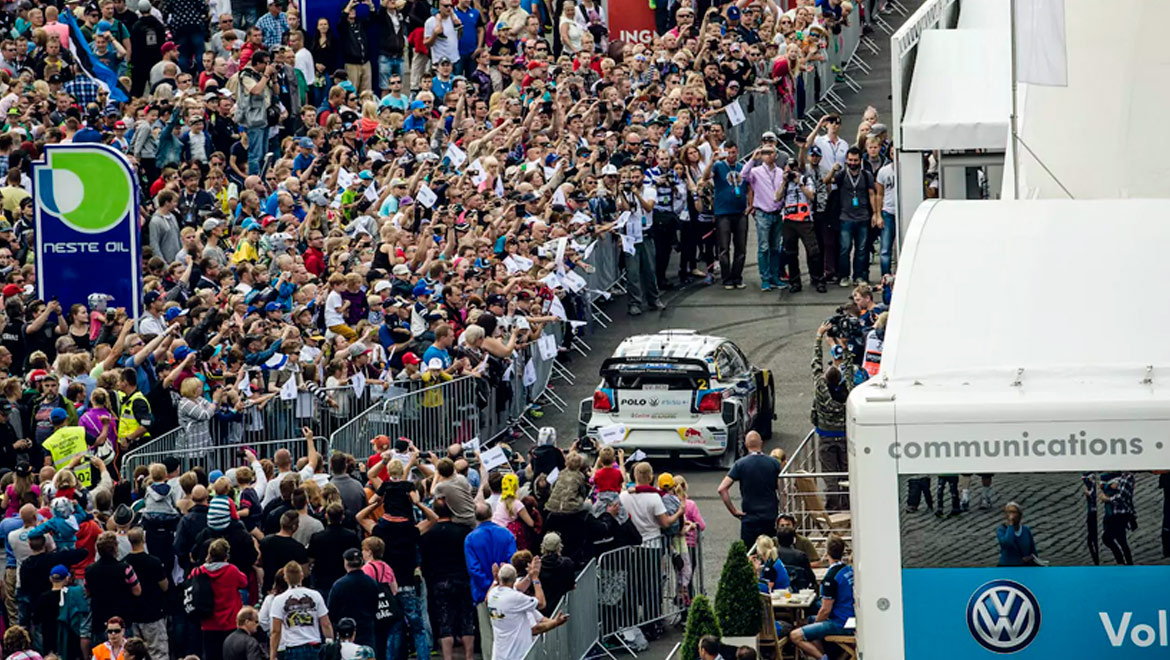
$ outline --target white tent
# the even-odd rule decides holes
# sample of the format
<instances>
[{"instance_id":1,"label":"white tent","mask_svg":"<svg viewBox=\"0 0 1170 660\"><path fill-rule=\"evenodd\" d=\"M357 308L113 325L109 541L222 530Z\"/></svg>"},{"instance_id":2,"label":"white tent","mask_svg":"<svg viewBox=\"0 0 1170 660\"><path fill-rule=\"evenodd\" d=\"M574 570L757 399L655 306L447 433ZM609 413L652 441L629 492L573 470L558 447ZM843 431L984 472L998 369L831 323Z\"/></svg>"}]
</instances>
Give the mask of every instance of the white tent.
<instances>
[{"instance_id":1,"label":"white tent","mask_svg":"<svg viewBox=\"0 0 1170 660\"><path fill-rule=\"evenodd\" d=\"M922 34L905 114L901 123L901 149L907 151L960 150L983 149L1001 151L1006 147L1010 109L1010 48L1002 30L927 30Z\"/></svg>"},{"instance_id":2,"label":"white tent","mask_svg":"<svg viewBox=\"0 0 1170 660\"><path fill-rule=\"evenodd\" d=\"M957 28L962 29L991 29L1000 30L1006 35L1010 30L1010 0L969 0L961 4Z\"/></svg>"},{"instance_id":3,"label":"white tent","mask_svg":"<svg viewBox=\"0 0 1170 660\"><path fill-rule=\"evenodd\" d=\"M891 379L907 380L940 373L968 374L978 369L1067 366L1077 368L1099 364L1170 366L1170 344L1143 340L1140 328L1170 327L1170 307L1156 303L1144 291L1122 283L1161 282L1165 267L1157 255L1160 246L1170 245L1170 223L1150 220L1170 217L1170 200L1040 200L1015 202L956 201L926 202L920 206L904 244L880 371ZM1080 277L1074 272L1078 265L1090 264L1102 276ZM1103 219L1107 219L1108 231L1101 231ZM1093 301L1089 308L1079 303L1083 300ZM982 302L972 306L972 296Z\"/></svg>"}]
</instances>

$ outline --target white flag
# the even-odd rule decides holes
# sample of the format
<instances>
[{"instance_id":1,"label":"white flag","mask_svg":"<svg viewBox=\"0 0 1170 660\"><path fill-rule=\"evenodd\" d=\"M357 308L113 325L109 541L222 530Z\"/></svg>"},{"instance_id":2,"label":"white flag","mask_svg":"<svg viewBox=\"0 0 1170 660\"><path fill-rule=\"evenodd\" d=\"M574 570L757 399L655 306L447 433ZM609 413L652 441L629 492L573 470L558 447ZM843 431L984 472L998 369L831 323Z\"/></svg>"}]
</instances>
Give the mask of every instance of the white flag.
<instances>
[{"instance_id":1,"label":"white flag","mask_svg":"<svg viewBox=\"0 0 1170 660\"><path fill-rule=\"evenodd\" d=\"M1016 68L1018 81L1031 84L1062 87L1068 84L1068 60L1065 24L1065 0L1016 0L1015 20L1016 30Z\"/></svg>"}]
</instances>

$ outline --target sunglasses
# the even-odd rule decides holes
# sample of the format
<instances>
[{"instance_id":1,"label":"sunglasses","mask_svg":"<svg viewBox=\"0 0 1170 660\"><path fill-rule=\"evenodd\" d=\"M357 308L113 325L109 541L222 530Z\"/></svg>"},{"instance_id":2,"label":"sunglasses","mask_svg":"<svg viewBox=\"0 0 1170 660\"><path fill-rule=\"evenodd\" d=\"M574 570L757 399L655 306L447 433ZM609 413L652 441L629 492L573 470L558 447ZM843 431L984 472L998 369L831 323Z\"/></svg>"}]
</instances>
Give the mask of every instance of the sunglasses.
<instances>
[{"instance_id":1,"label":"sunglasses","mask_svg":"<svg viewBox=\"0 0 1170 660\"><path fill-rule=\"evenodd\" d=\"M120 634L124 631L120 628L111 628L106 630L107 634Z\"/></svg>"}]
</instances>

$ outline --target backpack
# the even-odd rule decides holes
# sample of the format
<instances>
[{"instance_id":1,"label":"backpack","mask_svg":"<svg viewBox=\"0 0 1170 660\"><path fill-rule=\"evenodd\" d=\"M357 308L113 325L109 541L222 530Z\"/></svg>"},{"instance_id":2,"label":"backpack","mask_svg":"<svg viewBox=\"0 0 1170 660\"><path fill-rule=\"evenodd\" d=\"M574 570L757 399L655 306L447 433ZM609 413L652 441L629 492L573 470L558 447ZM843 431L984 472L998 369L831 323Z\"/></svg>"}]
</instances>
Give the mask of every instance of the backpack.
<instances>
[{"instance_id":1,"label":"backpack","mask_svg":"<svg viewBox=\"0 0 1170 660\"><path fill-rule=\"evenodd\" d=\"M214 610L214 594L210 576L201 568L194 569L183 588L183 612L189 616L201 619L211 616Z\"/></svg>"}]
</instances>

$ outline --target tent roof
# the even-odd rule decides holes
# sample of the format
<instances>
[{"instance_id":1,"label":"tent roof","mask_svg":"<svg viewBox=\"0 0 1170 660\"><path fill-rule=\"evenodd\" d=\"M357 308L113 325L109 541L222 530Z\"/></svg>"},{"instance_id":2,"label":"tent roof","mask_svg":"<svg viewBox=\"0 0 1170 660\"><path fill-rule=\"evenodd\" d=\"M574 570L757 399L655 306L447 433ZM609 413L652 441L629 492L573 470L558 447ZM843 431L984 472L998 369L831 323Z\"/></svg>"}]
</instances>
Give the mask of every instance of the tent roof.
<instances>
[{"instance_id":1,"label":"tent roof","mask_svg":"<svg viewBox=\"0 0 1170 660\"><path fill-rule=\"evenodd\" d=\"M1005 40L1010 30L1010 0L977 0L964 2L960 6L960 14L957 26L960 29L987 29L1002 30Z\"/></svg>"},{"instance_id":2,"label":"tent roof","mask_svg":"<svg viewBox=\"0 0 1170 660\"><path fill-rule=\"evenodd\" d=\"M1170 222L1151 222L1149 218L1170 217L1170 200L928 201L919 207L908 230L896 281L880 372L892 382L930 385L947 382L974 390L987 380L1005 388L1020 367L1027 371L1026 381L1047 376L1054 385L1065 386L1094 373L1108 380L1112 374L1131 387L1137 387L1148 364L1170 379L1170 343L1150 340L1149 329L1170 327L1170 306L1161 303L1158 285L1165 277L1160 247L1170 243ZM1103 217L1108 219L1109 231L1101 231Z\"/></svg>"},{"instance_id":3,"label":"tent roof","mask_svg":"<svg viewBox=\"0 0 1170 660\"><path fill-rule=\"evenodd\" d=\"M956 150L985 149L1002 151L1006 148L1010 110L1010 50L1007 36L1000 30L926 30L920 40L906 111L901 124L903 150Z\"/></svg>"}]
</instances>

